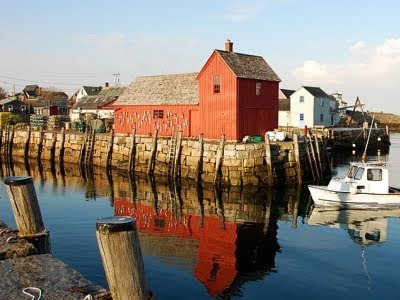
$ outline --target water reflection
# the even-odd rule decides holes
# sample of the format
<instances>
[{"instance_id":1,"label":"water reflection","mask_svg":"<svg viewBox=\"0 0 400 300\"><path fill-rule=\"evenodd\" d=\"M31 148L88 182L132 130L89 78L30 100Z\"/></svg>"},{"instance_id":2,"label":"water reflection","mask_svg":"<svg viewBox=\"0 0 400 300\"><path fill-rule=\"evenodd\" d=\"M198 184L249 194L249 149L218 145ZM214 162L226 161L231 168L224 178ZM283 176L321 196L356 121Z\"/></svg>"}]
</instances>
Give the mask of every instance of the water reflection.
<instances>
[{"instance_id":1,"label":"water reflection","mask_svg":"<svg viewBox=\"0 0 400 300\"><path fill-rule=\"evenodd\" d=\"M275 272L275 257L277 252L282 250L277 239L279 220L291 221L293 229L297 227L298 217L305 218L309 207L308 198L303 196L301 189L276 191L253 187L239 188L217 188L191 181L177 181L169 182L164 178L159 178L114 172L106 172L102 169L83 169L73 165L65 164L63 168L55 168L48 164L41 164L35 160L27 164L23 162L15 162L11 168L7 168L7 175L30 175L42 183L46 182L51 184L54 193L65 193L65 190L81 188L87 201L94 201L100 197L109 199L110 205L114 207L114 214L119 216L128 215L136 218L143 253L158 257L164 263L171 263L171 257L175 265L184 264L190 259L195 263L191 266L194 278L204 286L210 296L225 298L236 295L241 295L243 284L250 281L257 281Z\"/></svg>"},{"instance_id":2,"label":"water reflection","mask_svg":"<svg viewBox=\"0 0 400 300\"><path fill-rule=\"evenodd\" d=\"M346 231L351 239L358 244L365 246L373 244L379 244L385 242L387 238L388 217L400 217L400 209L386 210L353 210L349 209L335 210L327 210L314 208L307 222L309 225L326 226L333 228L342 229Z\"/></svg>"}]
</instances>

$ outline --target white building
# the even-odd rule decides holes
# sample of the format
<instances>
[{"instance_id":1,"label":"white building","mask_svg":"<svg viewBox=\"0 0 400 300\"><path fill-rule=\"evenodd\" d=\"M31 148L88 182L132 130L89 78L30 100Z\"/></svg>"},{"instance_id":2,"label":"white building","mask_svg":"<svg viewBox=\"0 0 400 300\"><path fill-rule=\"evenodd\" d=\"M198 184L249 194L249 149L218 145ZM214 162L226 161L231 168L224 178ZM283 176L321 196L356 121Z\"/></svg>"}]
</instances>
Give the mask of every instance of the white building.
<instances>
[{"instance_id":1,"label":"white building","mask_svg":"<svg viewBox=\"0 0 400 300\"><path fill-rule=\"evenodd\" d=\"M280 89L279 94L279 103L278 122L278 126L281 127L291 127L291 119L290 100L290 96L296 91L294 90Z\"/></svg>"},{"instance_id":2,"label":"white building","mask_svg":"<svg viewBox=\"0 0 400 300\"><path fill-rule=\"evenodd\" d=\"M339 122L340 118L338 111L338 101L326 93L319 87L313 87L303 86L290 95L290 124L294 127L304 128L305 126L309 127L320 126L331 126L335 125Z\"/></svg>"},{"instance_id":3,"label":"white building","mask_svg":"<svg viewBox=\"0 0 400 300\"><path fill-rule=\"evenodd\" d=\"M82 86L77 93L76 100L76 102L78 102L82 99L89 96L97 96L100 92L102 89L102 87L100 86L96 87L92 86Z\"/></svg>"},{"instance_id":4,"label":"white building","mask_svg":"<svg viewBox=\"0 0 400 300\"><path fill-rule=\"evenodd\" d=\"M333 97L337 100L338 104L339 113L343 116L346 115L346 109L348 105L348 103L344 101L341 93L337 92L330 95Z\"/></svg>"}]
</instances>

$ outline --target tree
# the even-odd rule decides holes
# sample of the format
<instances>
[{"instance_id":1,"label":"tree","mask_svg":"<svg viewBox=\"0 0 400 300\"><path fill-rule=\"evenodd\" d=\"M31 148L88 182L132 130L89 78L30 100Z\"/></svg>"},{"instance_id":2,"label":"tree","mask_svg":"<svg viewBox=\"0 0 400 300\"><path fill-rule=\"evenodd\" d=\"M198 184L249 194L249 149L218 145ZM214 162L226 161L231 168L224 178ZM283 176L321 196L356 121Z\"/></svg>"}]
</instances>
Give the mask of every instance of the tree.
<instances>
[{"instance_id":1,"label":"tree","mask_svg":"<svg viewBox=\"0 0 400 300\"><path fill-rule=\"evenodd\" d=\"M4 88L0 87L0 99L3 99L7 97L7 94Z\"/></svg>"}]
</instances>

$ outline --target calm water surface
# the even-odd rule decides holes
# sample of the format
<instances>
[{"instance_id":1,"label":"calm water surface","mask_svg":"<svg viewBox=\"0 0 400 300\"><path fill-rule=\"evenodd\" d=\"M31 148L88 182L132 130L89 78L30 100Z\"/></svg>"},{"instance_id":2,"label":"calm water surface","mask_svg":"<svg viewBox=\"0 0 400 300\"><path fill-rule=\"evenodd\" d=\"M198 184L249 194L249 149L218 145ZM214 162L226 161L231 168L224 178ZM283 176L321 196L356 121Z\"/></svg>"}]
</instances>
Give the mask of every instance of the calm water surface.
<instances>
[{"instance_id":1,"label":"calm water surface","mask_svg":"<svg viewBox=\"0 0 400 300\"><path fill-rule=\"evenodd\" d=\"M312 209L312 202L306 189L285 189L274 191L259 189L247 189L242 191L235 189L219 191L207 186L200 188L193 183L183 182L181 187L171 187L159 181L149 181L145 178L131 178L115 173L109 179L101 169L87 175L83 174L74 166L66 166L65 175L46 166L40 167L31 165L29 173L33 176L46 227L50 230L54 255L69 264L91 280L102 285L106 284L95 237L95 225L96 219L114 215L130 215L136 217L149 285L158 299L176 298L193 299L223 298L242 299L268 298L273 299L397 299L400 291L398 280L400 276L400 210L388 211L347 211L323 212ZM390 154L378 158L391 164L391 185L400 186L400 135L392 135ZM9 202L2 183L0 183L0 218L11 226L15 226ZM333 161L337 174L343 174L347 169L348 162L359 157L348 152L335 153ZM15 163L13 170L3 169L3 174L26 175L27 171L24 164Z\"/></svg>"}]
</instances>

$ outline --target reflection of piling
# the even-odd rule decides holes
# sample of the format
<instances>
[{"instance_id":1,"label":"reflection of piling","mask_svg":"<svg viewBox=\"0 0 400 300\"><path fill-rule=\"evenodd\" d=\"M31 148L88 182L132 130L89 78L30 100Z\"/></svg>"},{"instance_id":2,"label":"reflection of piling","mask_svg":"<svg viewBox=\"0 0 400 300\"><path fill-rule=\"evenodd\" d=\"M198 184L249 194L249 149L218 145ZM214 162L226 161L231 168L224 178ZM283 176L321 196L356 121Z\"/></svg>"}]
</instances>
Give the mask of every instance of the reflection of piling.
<instances>
[{"instance_id":1,"label":"reflection of piling","mask_svg":"<svg viewBox=\"0 0 400 300\"><path fill-rule=\"evenodd\" d=\"M19 237L30 240L37 248L40 253L51 253L49 234L46 230L43 222L41 213L35 189L33 183L32 177L7 177L4 181L14 214L15 221L19 231Z\"/></svg>"},{"instance_id":2,"label":"reflection of piling","mask_svg":"<svg viewBox=\"0 0 400 300\"><path fill-rule=\"evenodd\" d=\"M43 127L40 127L39 138L37 152L37 160L40 161L43 147L43 139L44 135L43 131Z\"/></svg>"},{"instance_id":3,"label":"reflection of piling","mask_svg":"<svg viewBox=\"0 0 400 300\"><path fill-rule=\"evenodd\" d=\"M103 219L97 221L96 226L96 235L98 244L107 281L112 295L112 299L117 300L141 300L150 298L150 293L147 286L142 255L138 235L136 228L136 222L133 218L127 217L112 217Z\"/></svg>"},{"instance_id":4,"label":"reflection of piling","mask_svg":"<svg viewBox=\"0 0 400 300\"><path fill-rule=\"evenodd\" d=\"M158 214L158 197L157 190L156 186L155 177L149 174L148 176L148 180L151 193L152 193L153 203L154 210L156 215Z\"/></svg>"},{"instance_id":5,"label":"reflection of piling","mask_svg":"<svg viewBox=\"0 0 400 300\"><path fill-rule=\"evenodd\" d=\"M27 126L27 129L25 142L24 153L24 157L25 161L28 161L29 157L29 149L30 143L31 131L31 127L29 126Z\"/></svg>"},{"instance_id":6,"label":"reflection of piling","mask_svg":"<svg viewBox=\"0 0 400 300\"><path fill-rule=\"evenodd\" d=\"M222 162L224 154L224 148L225 138L225 134L222 134L221 136L219 148L218 147L217 153L215 166L214 183L217 183L217 180L219 180L221 176L221 170Z\"/></svg>"},{"instance_id":7,"label":"reflection of piling","mask_svg":"<svg viewBox=\"0 0 400 300\"><path fill-rule=\"evenodd\" d=\"M264 222L263 231L265 235L268 231L270 221L271 211L272 195L272 191L270 190L268 190L266 196L265 210L264 217Z\"/></svg>"},{"instance_id":8,"label":"reflection of piling","mask_svg":"<svg viewBox=\"0 0 400 300\"><path fill-rule=\"evenodd\" d=\"M204 199L203 192L203 188L200 181L198 181L196 187L196 189L198 200L200 211L200 221L199 225L201 229L202 228L204 227L204 208L203 197Z\"/></svg>"}]
</instances>

